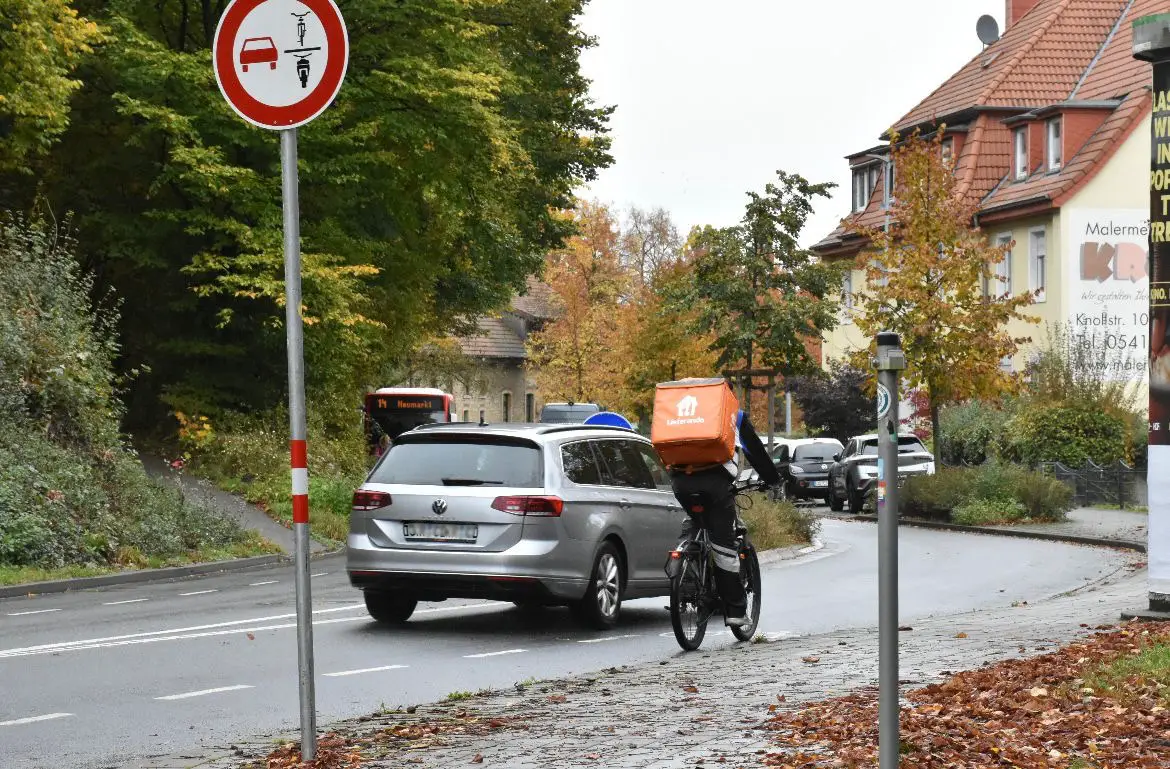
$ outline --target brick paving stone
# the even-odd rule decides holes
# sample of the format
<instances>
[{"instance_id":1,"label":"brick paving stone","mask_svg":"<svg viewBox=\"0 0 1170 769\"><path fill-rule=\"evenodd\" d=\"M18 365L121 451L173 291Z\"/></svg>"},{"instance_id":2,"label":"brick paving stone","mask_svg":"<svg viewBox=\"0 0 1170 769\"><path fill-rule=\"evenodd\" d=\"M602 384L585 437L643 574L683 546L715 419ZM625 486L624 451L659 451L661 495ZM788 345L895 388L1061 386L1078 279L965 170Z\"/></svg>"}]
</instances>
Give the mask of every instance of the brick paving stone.
<instances>
[{"instance_id":1,"label":"brick paving stone","mask_svg":"<svg viewBox=\"0 0 1170 769\"><path fill-rule=\"evenodd\" d=\"M771 747L760 725L769 716L769 704L785 708L877 685L877 630L867 628L681 653L663 661L627 666L495 692L455 704L443 703L419 706L413 713L394 713L325 727L367 736L395 724L423 724L455 719L460 712L472 717L513 719L511 725L483 735L443 735L419 750L392 748L365 764L372 769L411 767L434 769L476 765L528 769L603 766L636 769L675 769L716 766L755 766ZM1134 564L1104 581L1049 600L918 621L901 634L900 675L907 690L942 680L952 673L1009 658L1037 655L1092 632L1094 625L1115 624L1121 611L1141 602L1146 597L1146 573ZM240 769L247 762L225 750L198 758L125 764L124 769ZM241 747L250 756L263 756L273 746L273 736Z\"/></svg>"}]
</instances>

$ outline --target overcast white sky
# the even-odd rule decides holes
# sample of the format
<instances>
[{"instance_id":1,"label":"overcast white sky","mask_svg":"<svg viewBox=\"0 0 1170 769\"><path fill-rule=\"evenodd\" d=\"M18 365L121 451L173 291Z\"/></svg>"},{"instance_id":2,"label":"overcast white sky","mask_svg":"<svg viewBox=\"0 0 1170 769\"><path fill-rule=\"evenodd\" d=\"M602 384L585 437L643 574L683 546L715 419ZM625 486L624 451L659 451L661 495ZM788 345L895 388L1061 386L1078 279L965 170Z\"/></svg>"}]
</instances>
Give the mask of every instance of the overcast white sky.
<instances>
[{"instance_id":1,"label":"overcast white sky","mask_svg":"<svg viewBox=\"0 0 1170 769\"><path fill-rule=\"evenodd\" d=\"M833 181L839 185L832 201L821 201L801 240L808 246L833 229L849 207L849 177L844 155L879 145L881 133L983 48L974 30L979 15L991 14L1003 28L1005 0L591 0L580 25L599 39L599 46L586 53L581 63L596 102L618 106L610 126L616 163L581 193L619 207L667 208L684 236L693 224L729 225L739 221L748 190L761 191L777 169L800 173L812 181Z\"/></svg>"}]
</instances>

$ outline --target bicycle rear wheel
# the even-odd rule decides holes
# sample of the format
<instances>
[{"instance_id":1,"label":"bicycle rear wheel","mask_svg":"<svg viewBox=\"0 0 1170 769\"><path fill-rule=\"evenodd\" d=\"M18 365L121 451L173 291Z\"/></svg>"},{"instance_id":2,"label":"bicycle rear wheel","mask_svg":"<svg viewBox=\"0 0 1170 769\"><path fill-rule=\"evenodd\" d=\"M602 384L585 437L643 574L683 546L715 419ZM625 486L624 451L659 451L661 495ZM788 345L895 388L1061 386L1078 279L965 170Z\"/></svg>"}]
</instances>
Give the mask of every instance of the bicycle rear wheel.
<instances>
[{"instance_id":1,"label":"bicycle rear wheel","mask_svg":"<svg viewBox=\"0 0 1170 769\"><path fill-rule=\"evenodd\" d=\"M709 613L703 610L704 588L700 580L697 565L689 556L683 556L678 576L671 582L670 601L670 611L672 626L676 640L683 650L692 651L699 649L705 635Z\"/></svg>"},{"instance_id":2,"label":"bicycle rear wheel","mask_svg":"<svg viewBox=\"0 0 1170 769\"><path fill-rule=\"evenodd\" d=\"M754 546L746 542L740 549L740 576L743 583L746 599L747 615L751 621L746 625L731 628L733 634L739 641L748 641L753 637L758 628L762 599L762 579L757 556Z\"/></svg>"}]
</instances>

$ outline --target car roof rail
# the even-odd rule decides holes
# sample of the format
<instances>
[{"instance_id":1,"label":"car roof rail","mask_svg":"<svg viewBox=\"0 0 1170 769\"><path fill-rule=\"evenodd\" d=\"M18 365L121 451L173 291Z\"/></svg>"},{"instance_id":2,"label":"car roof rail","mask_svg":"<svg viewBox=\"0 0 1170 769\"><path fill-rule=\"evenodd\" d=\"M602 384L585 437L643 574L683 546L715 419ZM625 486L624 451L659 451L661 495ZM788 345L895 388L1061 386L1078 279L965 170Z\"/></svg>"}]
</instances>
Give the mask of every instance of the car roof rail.
<instances>
[{"instance_id":1,"label":"car roof rail","mask_svg":"<svg viewBox=\"0 0 1170 769\"><path fill-rule=\"evenodd\" d=\"M618 432L618 433L640 435L637 431L627 428L610 425L589 425L581 423L574 424L554 425L550 425L538 431L541 434L548 434L560 432L568 432L582 430L607 431Z\"/></svg>"}]
</instances>

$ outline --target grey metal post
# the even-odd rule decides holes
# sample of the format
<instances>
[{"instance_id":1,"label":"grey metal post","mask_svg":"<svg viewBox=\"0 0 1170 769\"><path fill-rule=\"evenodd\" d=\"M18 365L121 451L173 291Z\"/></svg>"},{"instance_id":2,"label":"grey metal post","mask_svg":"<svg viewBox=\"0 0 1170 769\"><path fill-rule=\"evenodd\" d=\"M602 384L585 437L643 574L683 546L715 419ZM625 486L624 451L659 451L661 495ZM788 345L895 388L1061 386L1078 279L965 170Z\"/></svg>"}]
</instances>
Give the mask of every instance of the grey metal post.
<instances>
[{"instance_id":1,"label":"grey metal post","mask_svg":"<svg viewBox=\"0 0 1170 769\"><path fill-rule=\"evenodd\" d=\"M309 531L307 497L307 472L305 468L306 414L304 374L299 207L297 133L296 128L281 130L282 195L285 261L287 350L289 378L289 408L292 461L292 485L294 509L295 557L295 577L302 760L314 760L316 753L315 696L312 621L311 582L309 576Z\"/></svg>"},{"instance_id":2,"label":"grey metal post","mask_svg":"<svg viewBox=\"0 0 1170 769\"><path fill-rule=\"evenodd\" d=\"M898 400L900 371L905 368L905 360L898 334L883 331L877 335L877 357L875 362L878 373L877 426L879 449L877 500L879 527L879 769L897 769L899 762L900 727L899 722L900 694L899 690L898 585Z\"/></svg>"},{"instance_id":3,"label":"grey metal post","mask_svg":"<svg viewBox=\"0 0 1170 769\"><path fill-rule=\"evenodd\" d=\"M785 401L786 415L785 420L787 436L792 434L792 393L786 390L785 397Z\"/></svg>"}]
</instances>

